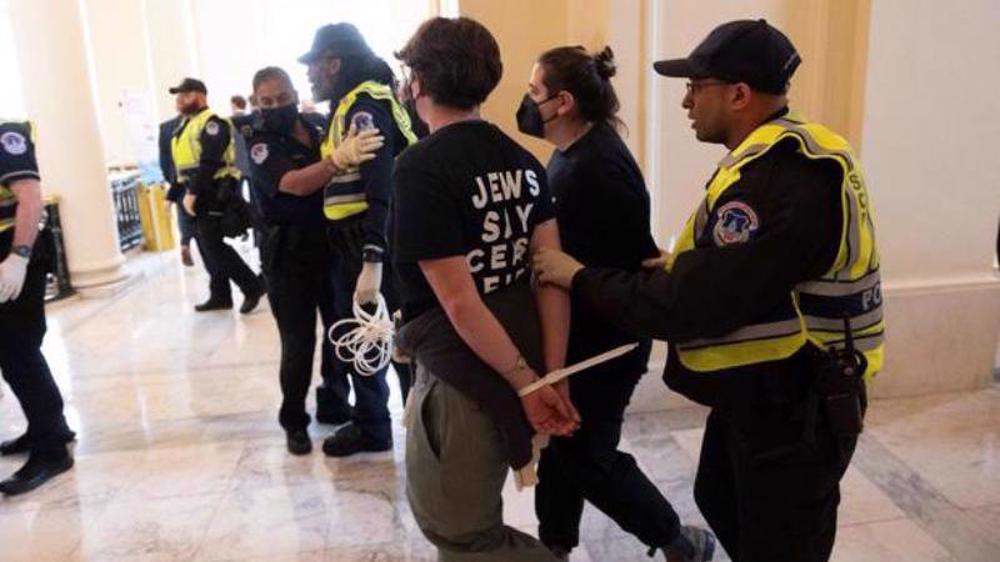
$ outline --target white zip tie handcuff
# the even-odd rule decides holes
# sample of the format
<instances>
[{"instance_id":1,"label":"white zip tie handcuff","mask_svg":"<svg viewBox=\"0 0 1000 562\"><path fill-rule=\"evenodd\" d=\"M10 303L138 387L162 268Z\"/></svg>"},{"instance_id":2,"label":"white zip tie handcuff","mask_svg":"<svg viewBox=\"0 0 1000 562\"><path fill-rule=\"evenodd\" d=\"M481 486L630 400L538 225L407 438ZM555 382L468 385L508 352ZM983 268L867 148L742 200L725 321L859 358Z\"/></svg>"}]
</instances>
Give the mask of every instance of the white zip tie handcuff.
<instances>
[{"instance_id":1,"label":"white zip tie handcuff","mask_svg":"<svg viewBox=\"0 0 1000 562\"><path fill-rule=\"evenodd\" d=\"M373 313L367 312L362 304L355 298L353 302L353 318L343 319L333 324L328 332L328 337L334 348L336 355L340 360L353 365L356 372L363 376L373 376L387 366L392 358L393 340L395 329L393 321L384 298L381 294L377 294L376 307ZM335 331L345 326L355 326L338 338L334 337Z\"/></svg>"},{"instance_id":2,"label":"white zip tie handcuff","mask_svg":"<svg viewBox=\"0 0 1000 562\"><path fill-rule=\"evenodd\" d=\"M518 393L521 398L536 391L545 386L549 386L577 373L626 354L638 347L639 343L634 343L621 346L595 356L575 364L574 365L553 371L536 381L520 389Z\"/></svg>"}]
</instances>

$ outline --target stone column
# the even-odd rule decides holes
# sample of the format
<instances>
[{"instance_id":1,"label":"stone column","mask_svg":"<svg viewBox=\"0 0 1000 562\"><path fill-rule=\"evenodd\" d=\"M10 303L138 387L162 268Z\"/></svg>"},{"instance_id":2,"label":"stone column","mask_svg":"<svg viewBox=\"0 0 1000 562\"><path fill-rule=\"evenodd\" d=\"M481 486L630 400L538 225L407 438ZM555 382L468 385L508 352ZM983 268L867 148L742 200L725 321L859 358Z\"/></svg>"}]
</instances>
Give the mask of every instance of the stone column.
<instances>
[{"instance_id":1,"label":"stone column","mask_svg":"<svg viewBox=\"0 0 1000 562\"><path fill-rule=\"evenodd\" d=\"M108 182L105 155L93 81L93 61L90 55L87 22L80 3L72 0L33 0L29 2L13 2L10 7L28 115L38 127L37 153L45 192L62 196L60 208L69 267L74 286L84 291L95 288L113 286L125 280L124 258L120 251L112 198Z\"/></svg>"}]
</instances>

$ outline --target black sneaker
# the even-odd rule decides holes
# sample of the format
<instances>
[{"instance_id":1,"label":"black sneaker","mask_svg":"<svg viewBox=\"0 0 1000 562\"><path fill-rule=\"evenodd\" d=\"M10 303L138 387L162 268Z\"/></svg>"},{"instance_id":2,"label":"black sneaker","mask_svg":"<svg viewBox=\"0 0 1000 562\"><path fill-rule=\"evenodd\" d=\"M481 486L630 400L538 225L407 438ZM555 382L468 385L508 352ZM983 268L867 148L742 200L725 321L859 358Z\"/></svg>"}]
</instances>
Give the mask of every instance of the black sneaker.
<instances>
[{"instance_id":1,"label":"black sneaker","mask_svg":"<svg viewBox=\"0 0 1000 562\"><path fill-rule=\"evenodd\" d=\"M74 463L73 457L66 451L59 453L33 453L25 465L13 475L0 483L0 493L9 496L14 496L32 491L58 475L71 469Z\"/></svg>"},{"instance_id":2,"label":"black sneaker","mask_svg":"<svg viewBox=\"0 0 1000 562\"><path fill-rule=\"evenodd\" d=\"M245 295L243 303L240 308L240 314L248 314L254 310L258 305L265 292L262 287L258 286L253 292Z\"/></svg>"},{"instance_id":3,"label":"black sneaker","mask_svg":"<svg viewBox=\"0 0 1000 562\"><path fill-rule=\"evenodd\" d=\"M294 455L306 455L312 452L312 443L309 435L306 429L286 431L286 445L289 452Z\"/></svg>"},{"instance_id":4,"label":"black sneaker","mask_svg":"<svg viewBox=\"0 0 1000 562\"><path fill-rule=\"evenodd\" d=\"M194 307L196 312L203 312L221 310L228 310L232 309L233 305L232 301L227 301L211 299Z\"/></svg>"},{"instance_id":5,"label":"black sneaker","mask_svg":"<svg viewBox=\"0 0 1000 562\"><path fill-rule=\"evenodd\" d=\"M357 424L352 422L342 427L324 441L323 451L327 456L336 457L344 457L363 452L384 452L392 449L392 440L391 436L383 440L375 439L365 434Z\"/></svg>"},{"instance_id":6,"label":"black sneaker","mask_svg":"<svg viewBox=\"0 0 1000 562\"><path fill-rule=\"evenodd\" d=\"M0 456L10 456L29 453L30 449L27 439L27 434L23 434L16 438L0 443ZM75 440L76 434L70 430L65 435L64 443L69 443Z\"/></svg>"},{"instance_id":7,"label":"black sneaker","mask_svg":"<svg viewBox=\"0 0 1000 562\"><path fill-rule=\"evenodd\" d=\"M668 546L663 549L667 562L708 562L713 559L715 548L715 536L708 530L692 526L682 526L678 535Z\"/></svg>"}]
</instances>

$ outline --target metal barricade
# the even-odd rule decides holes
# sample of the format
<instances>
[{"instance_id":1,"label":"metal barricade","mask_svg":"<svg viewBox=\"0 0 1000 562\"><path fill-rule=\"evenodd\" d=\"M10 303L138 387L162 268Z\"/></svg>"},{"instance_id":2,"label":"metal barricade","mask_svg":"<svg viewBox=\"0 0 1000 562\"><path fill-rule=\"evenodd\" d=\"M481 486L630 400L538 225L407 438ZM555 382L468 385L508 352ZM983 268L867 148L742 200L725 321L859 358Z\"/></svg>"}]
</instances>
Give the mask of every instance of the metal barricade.
<instances>
[{"instance_id":1,"label":"metal barricade","mask_svg":"<svg viewBox=\"0 0 1000 562\"><path fill-rule=\"evenodd\" d=\"M138 189L140 184L140 176L138 172L121 172L109 174L109 178L114 204L121 252L125 252L131 249L142 245L144 240L141 221Z\"/></svg>"}]
</instances>

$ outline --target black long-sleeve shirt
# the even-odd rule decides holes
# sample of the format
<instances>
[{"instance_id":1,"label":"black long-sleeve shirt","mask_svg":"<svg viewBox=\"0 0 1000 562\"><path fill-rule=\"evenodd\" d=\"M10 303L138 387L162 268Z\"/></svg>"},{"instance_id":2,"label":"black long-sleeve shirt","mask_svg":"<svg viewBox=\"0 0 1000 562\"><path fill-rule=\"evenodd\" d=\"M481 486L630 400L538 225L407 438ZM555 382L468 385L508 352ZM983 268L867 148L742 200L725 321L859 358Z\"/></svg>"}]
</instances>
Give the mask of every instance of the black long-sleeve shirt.
<instances>
[{"instance_id":1,"label":"black long-sleeve shirt","mask_svg":"<svg viewBox=\"0 0 1000 562\"><path fill-rule=\"evenodd\" d=\"M365 94L361 94L350 108L345 119L345 123L370 124L379 130L386 142L375 154L375 158L360 165L359 169L368 207L362 222L364 245L380 249L383 254L387 247L387 224L392 193L392 174L396 156L408 146L407 142L400 131L386 102L376 100Z\"/></svg>"},{"instance_id":2,"label":"black long-sleeve shirt","mask_svg":"<svg viewBox=\"0 0 1000 562\"><path fill-rule=\"evenodd\" d=\"M644 259L657 256L658 250L650 230L650 200L641 171L625 144L615 130L607 123L598 123L566 150L555 150L547 166L550 188L556 200L557 216L563 250L588 266L615 268L638 273ZM624 344L635 342L637 338L597 315L581 298L574 297L567 361L569 365ZM611 376L623 376L646 371L650 348L650 340L644 337L640 348L620 358L594 368Z\"/></svg>"},{"instance_id":3,"label":"black long-sleeve shirt","mask_svg":"<svg viewBox=\"0 0 1000 562\"><path fill-rule=\"evenodd\" d=\"M741 179L721 196L693 250L678 255L670 272L660 270L635 273L603 268L585 268L573 279L573 294L616 325L633 333L676 342L721 336L739 328L766 320L788 297L797 283L823 275L832 265L838 250L842 224L841 169L833 162L811 160L799 153L797 143L789 138L741 169ZM668 386L697 401L713 406L751 399L763 385L773 385L769 378L797 368L801 358L706 373L690 372L680 362L672 344L665 377ZM741 221L735 237L720 220L726 211L735 211Z\"/></svg>"}]
</instances>

